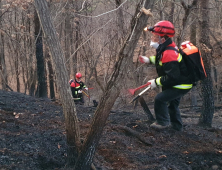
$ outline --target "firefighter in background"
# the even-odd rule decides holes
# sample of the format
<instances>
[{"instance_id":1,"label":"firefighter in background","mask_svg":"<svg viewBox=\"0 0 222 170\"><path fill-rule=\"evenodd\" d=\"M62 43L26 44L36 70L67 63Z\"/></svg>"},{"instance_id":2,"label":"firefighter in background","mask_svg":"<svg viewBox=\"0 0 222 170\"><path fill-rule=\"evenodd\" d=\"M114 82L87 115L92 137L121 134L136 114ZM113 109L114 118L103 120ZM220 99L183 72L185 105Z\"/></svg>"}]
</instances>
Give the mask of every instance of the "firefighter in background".
<instances>
[{"instance_id":1,"label":"firefighter in background","mask_svg":"<svg viewBox=\"0 0 222 170\"><path fill-rule=\"evenodd\" d=\"M84 104L84 98L83 100L82 90L87 90L88 92L88 88L85 85L81 80L82 76L82 74L78 72L77 74L76 72L75 79L75 80L72 79L69 81L72 93L72 95L76 104Z\"/></svg>"},{"instance_id":2,"label":"firefighter in background","mask_svg":"<svg viewBox=\"0 0 222 170\"><path fill-rule=\"evenodd\" d=\"M149 126L158 129L167 128L171 123L171 127L176 130L181 131L183 130L182 120L181 117L179 107L181 97L188 93L192 87L192 84L189 78L189 74L183 59L179 52L172 50L167 50L167 47L173 47L178 49L174 42L172 41L171 37L174 37L175 33L174 27L172 23L168 21L160 21L153 26L148 29L152 34L150 46L156 49L156 56L150 56L149 58L145 56L139 56L140 62L145 63L150 63L155 64L158 77L154 79L148 80L151 84L151 89L152 89L158 86L162 86L162 92L156 95L155 99L154 108L155 113L156 117L156 122L155 122Z\"/></svg>"}]
</instances>

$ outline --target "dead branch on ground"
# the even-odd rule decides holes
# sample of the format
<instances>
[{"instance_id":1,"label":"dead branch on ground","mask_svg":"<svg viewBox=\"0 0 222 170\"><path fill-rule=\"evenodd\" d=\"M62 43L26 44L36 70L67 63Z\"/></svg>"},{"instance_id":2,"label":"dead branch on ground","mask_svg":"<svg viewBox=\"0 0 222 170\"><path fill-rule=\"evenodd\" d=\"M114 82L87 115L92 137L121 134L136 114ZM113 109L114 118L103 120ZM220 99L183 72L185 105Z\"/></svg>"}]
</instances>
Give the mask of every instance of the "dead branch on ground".
<instances>
[{"instance_id":1,"label":"dead branch on ground","mask_svg":"<svg viewBox=\"0 0 222 170\"><path fill-rule=\"evenodd\" d=\"M144 135L128 127L120 125L116 125L118 126L112 126L111 128L114 130L121 130L126 131L124 132L128 135L130 135L137 138L137 139L148 146L152 146L151 142L146 138L142 136Z\"/></svg>"}]
</instances>

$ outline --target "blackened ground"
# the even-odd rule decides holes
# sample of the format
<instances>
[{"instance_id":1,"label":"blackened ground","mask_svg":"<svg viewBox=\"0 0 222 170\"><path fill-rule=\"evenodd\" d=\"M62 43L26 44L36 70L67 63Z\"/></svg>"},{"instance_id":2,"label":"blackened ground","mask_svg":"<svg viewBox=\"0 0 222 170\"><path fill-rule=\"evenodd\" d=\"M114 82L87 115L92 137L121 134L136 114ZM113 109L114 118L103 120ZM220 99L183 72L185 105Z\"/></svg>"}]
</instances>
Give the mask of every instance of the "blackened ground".
<instances>
[{"instance_id":1,"label":"blackened ground","mask_svg":"<svg viewBox=\"0 0 222 170\"><path fill-rule=\"evenodd\" d=\"M222 116L221 109L216 109L213 122L213 128L205 128L197 126L199 111L198 109L191 111L188 107L181 108L183 115L183 119L185 127L183 132L179 132L169 129L158 131L149 128L151 122L147 121L147 117L139 105L135 110L130 105L111 112L94 158L94 164L98 170L181 170L211 170L222 169ZM0 91L0 170L51 170L55 169L60 170L65 169L66 161L66 141L64 119L61 106L57 103L49 100L36 98L19 93L12 92ZM95 109L92 102L92 106L77 106L78 115L81 132L81 137L83 140L88 131Z\"/></svg>"}]
</instances>

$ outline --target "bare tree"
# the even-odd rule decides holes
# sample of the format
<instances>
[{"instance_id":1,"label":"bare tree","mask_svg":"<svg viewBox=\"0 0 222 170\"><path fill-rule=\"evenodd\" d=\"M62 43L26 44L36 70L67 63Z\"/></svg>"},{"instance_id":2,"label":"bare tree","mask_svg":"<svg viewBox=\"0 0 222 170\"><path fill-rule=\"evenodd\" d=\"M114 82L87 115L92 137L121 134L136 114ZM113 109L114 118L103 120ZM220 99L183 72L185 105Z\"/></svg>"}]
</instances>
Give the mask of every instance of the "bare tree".
<instances>
[{"instance_id":1,"label":"bare tree","mask_svg":"<svg viewBox=\"0 0 222 170\"><path fill-rule=\"evenodd\" d=\"M74 35L73 35L71 40L72 46L76 47L71 49L72 52L77 49L79 48L80 40L81 39L80 34L80 19L78 15L75 15L74 22ZM77 67L78 59L78 53L77 50L74 54L73 58L72 59L73 65L71 67L73 75L74 74L78 71L79 71ZM81 2L77 1L75 1L74 5L75 9L77 12L77 14L79 9L80 11L80 7L78 6L81 6Z\"/></svg>"},{"instance_id":2,"label":"bare tree","mask_svg":"<svg viewBox=\"0 0 222 170\"><path fill-rule=\"evenodd\" d=\"M192 24L190 28L190 40L192 43L192 44L196 45L196 41L197 37L196 38L197 33L195 32L197 32L197 28L196 23L197 25L197 20L195 20ZM197 104L197 88L195 85L191 90L191 104L192 106L196 106Z\"/></svg>"},{"instance_id":3,"label":"bare tree","mask_svg":"<svg viewBox=\"0 0 222 170\"><path fill-rule=\"evenodd\" d=\"M174 14L175 4L175 0L173 0L171 3L171 7L169 15L168 20L173 23L173 22L174 16L173 18Z\"/></svg>"},{"instance_id":4,"label":"bare tree","mask_svg":"<svg viewBox=\"0 0 222 170\"><path fill-rule=\"evenodd\" d=\"M71 54L71 46L72 46L71 42L73 34L71 33L73 32L72 29L71 20L71 16L70 12L72 5L72 1L68 0L67 3L65 0L64 4L65 2L65 21L64 26L65 24L64 34L65 38L63 39L65 40L64 44L65 48L64 52L65 54L65 58L66 60L69 59L69 58ZM70 69L71 64L69 63L71 62L67 63L67 69L69 74L69 76L72 68L72 66Z\"/></svg>"},{"instance_id":5,"label":"bare tree","mask_svg":"<svg viewBox=\"0 0 222 170\"><path fill-rule=\"evenodd\" d=\"M211 75L211 62L212 54L210 49L212 49L210 44L209 33L210 26L209 23L209 0L204 0L200 1L200 12L201 18L199 22L199 26L200 34L199 42L201 43L201 47L200 49L202 53L202 57L205 64L205 69L207 74L207 78L206 79L202 81L201 86L203 102L202 110L201 115L199 122L200 125L209 126L211 126L214 112L214 102L213 87Z\"/></svg>"},{"instance_id":6,"label":"bare tree","mask_svg":"<svg viewBox=\"0 0 222 170\"><path fill-rule=\"evenodd\" d=\"M132 59L133 53L142 31L146 24L148 17L140 12L141 6L143 6L147 9L152 7L154 1L140 1L138 5L135 13L131 23L131 31L128 36L126 41L121 49L119 53L119 58L115 64L114 69L111 76L108 81L103 93L102 97L100 98L100 102L95 113L95 116L93 117L93 121L91 125L90 130L88 133L80 154L77 161L75 168L79 170L89 169L92 162L92 159L100 139L102 134L102 132L111 109L115 101L119 95L122 85L124 82L124 76L127 72L129 63Z\"/></svg>"},{"instance_id":7,"label":"bare tree","mask_svg":"<svg viewBox=\"0 0 222 170\"><path fill-rule=\"evenodd\" d=\"M47 87L46 80L45 67L45 63L43 53L43 45L42 34L42 30L40 26L39 18L38 17L36 12L35 15L35 30L36 46L36 50L37 68L38 81L37 96L40 97L47 97Z\"/></svg>"},{"instance_id":8,"label":"bare tree","mask_svg":"<svg viewBox=\"0 0 222 170\"><path fill-rule=\"evenodd\" d=\"M187 26L188 25L189 17L191 13L196 6L197 4L197 0L193 0L191 5L185 3L184 0L181 0L181 3L185 11L185 12L182 23L182 32L181 30L180 34L177 39L178 43L179 46L182 42Z\"/></svg>"},{"instance_id":9,"label":"bare tree","mask_svg":"<svg viewBox=\"0 0 222 170\"><path fill-rule=\"evenodd\" d=\"M2 87L5 91L6 88L7 82L7 73L5 61L4 43L5 45L4 39L4 35L1 31L0 36L0 68L1 76L0 74ZM2 11L0 11L0 27L2 27ZM2 1L0 0L0 9L2 6Z\"/></svg>"},{"instance_id":10,"label":"bare tree","mask_svg":"<svg viewBox=\"0 0 222 170\"><path fill-rule=\"evenodd\" d=\"M47 47L45 50L45 55L46 61L48 68L48 79L49 83L50 97L51 99L55 99L55 95L54 82L54 73L52 63L50 57L49 51Z\"/></svg>"},{"instance_id":11,"label":"bare tree","mask_svg":"<svg viewBox=\"0 0 222 170\"><path fill-rule=\"evenodd\" d=\"M114 70L105 88L96 112L89 132L84 143L76 163L75 169L81 170L82 169L89 169L91 165L93 156L101 136L102 132L111 109L115 101L119 94L121 87L121 82L123 82L123 77L126 72L128 67L128 63L129 59L133 56L133 52L142 31L146 24L147 16L141 13L140 8L142 5L146 8L150 7L154 1L141 1L138 6L135 14L131 24L131 32L128 37L126 42L122 48L119 53L119 57L115 65ZM74 163L76 154L78 154L78 149L80 149L79 142L79 130L77 124L77 119L75 107L73 102L71 98L71 92L68 85L67 80L68 82L67 72L64 63L64 54L63 54L53 25L48 12L48 8L46 2L44 1L35 0L35 4L42 26L47 43L51 52L54 64L57 68L56 70L57 82L59 89L61 99L63 104L63 108L65 116L66 122L67 137L68 143L72 142L72 152L74 155L71 162Z\"/></svg>"},{"instance_id":12,"label":"bare tree","mask_svg":"<svg viewBox=\"0 0 222 170\"><path fill-rule=\"evenodd\" d=\"M63 50L62 49L57 35L50 16L49 11L46 0L35 0L35 5L44 34L45 38L50 50L51 55L55 70L57 81L56 81L59 91L60 97L63 107L63 112L65 116L66 131L68 148L68 164L70 165L74 165L76 161L80 147L80 139L78 122L76 110L74 102L72 98L71 91L68 82L68 74L65 66Z\"/></svg>"},{"instance_id":13,"label":"bare tree","mask_svg":"<svg viewBox=\"0 0 222 170\"><path fill-rule=\"evenodd\" d=\"M118 38L120 38L120 41L125 34L124 23L123 10L120 8L121 9L117 10L117 21L118 29L117 31L119 35ZM115 0L116 4L117 9L122 3L122 0Z\"/></svg>"}]
</instances>

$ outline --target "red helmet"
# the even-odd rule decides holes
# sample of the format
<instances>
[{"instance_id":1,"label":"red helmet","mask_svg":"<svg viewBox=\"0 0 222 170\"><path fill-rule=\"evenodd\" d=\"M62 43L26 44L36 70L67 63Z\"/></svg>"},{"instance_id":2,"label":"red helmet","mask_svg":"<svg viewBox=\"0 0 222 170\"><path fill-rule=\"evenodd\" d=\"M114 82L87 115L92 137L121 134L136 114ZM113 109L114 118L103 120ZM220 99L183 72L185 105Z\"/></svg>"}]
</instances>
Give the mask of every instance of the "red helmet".
<instances>
[{"instance_id":1,"label":"red helmet","mask_svg":"<svg viewBox=\"0 0 222 170\"><path fill-rule=\"evenodd\" d=\"M149 27L148 30L152 32L154 34L161 36L165 36L165 35L169 37L173 37L175 34L175 30L173 24L169 21L167 21L163 20L165 21L160 21L153 26L154 27Z\"/></svg>"},{"instance_id":2,"label":"red helmet","mask_svg":"<svg viewBox=\"0 0 222 170\"><path fill-rule=\"evenodd\" d=\"M82 74L78 72L77 74L76 72L76 78L81 78L82 76Z\"/></svg>"}]
</instances>

